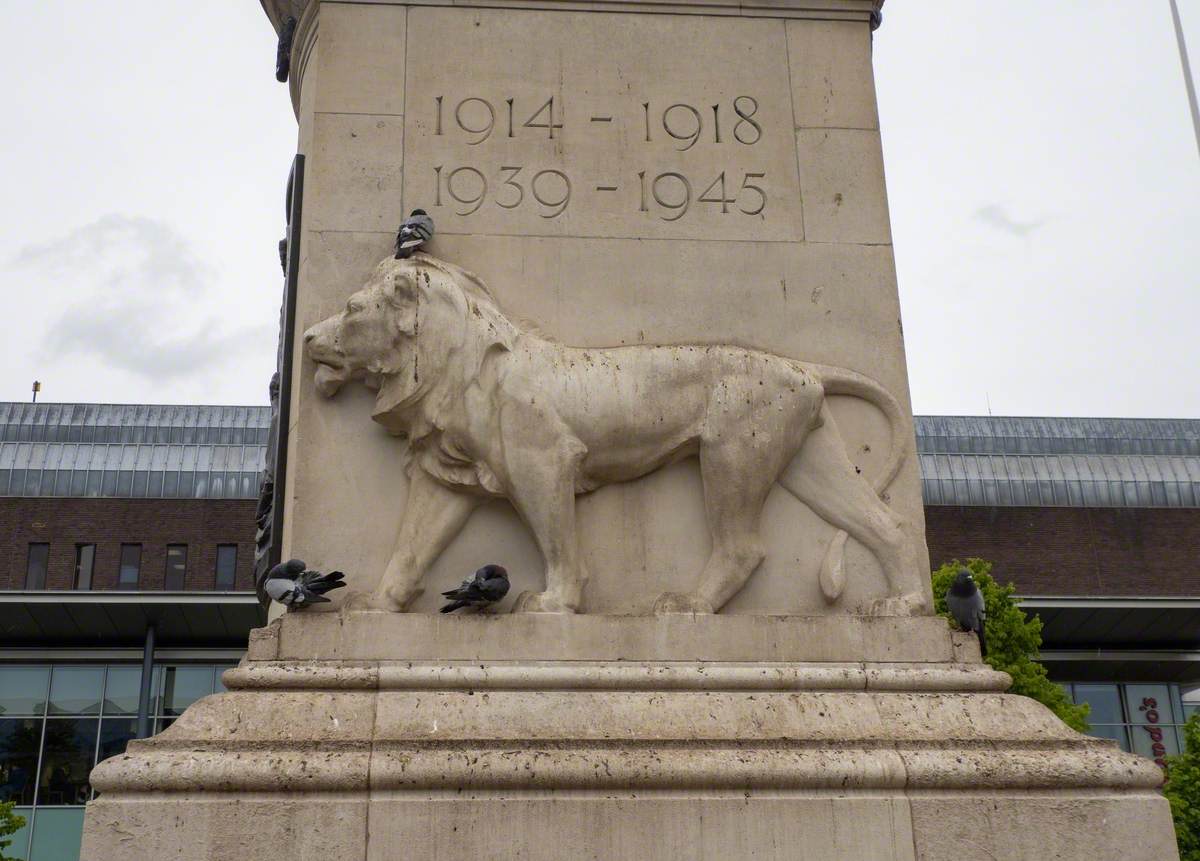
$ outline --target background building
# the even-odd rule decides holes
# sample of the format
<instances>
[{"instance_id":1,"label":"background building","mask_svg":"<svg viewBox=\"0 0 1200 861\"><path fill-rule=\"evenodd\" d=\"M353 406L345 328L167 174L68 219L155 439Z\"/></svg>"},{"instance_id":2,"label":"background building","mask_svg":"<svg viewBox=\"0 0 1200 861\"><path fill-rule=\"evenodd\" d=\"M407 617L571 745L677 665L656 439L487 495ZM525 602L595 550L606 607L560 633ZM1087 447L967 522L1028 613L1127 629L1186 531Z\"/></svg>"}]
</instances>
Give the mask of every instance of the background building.
<instances>
[{"instance_id":1,"label":"background building","mask_svg":"<svg viewBox=\"0 0 1200 861\"><path fill-rule=\"evenodd\" d=\"M0 800L16 800L29 825L13 844L17 857L53 861L77 857L89 770L98 760L121 752L129 739L161 730L197 698L221 689L220 673L240 659L248 631L266 619L252 591L254 512L269 423L268 407L225 407L0 403ZM1183 695L1200 677L1200 421L970 417L917 417L917 429L931 561L980 556L995 562L994 574L1016 584L1026 606L1043 617L1047 666L1078 700L1091 702L1093 731L1137 752L1153 755L1156 729L1168 754L1178 751L1176 728L1190 710Z\"/></svg>"}]
</instances>

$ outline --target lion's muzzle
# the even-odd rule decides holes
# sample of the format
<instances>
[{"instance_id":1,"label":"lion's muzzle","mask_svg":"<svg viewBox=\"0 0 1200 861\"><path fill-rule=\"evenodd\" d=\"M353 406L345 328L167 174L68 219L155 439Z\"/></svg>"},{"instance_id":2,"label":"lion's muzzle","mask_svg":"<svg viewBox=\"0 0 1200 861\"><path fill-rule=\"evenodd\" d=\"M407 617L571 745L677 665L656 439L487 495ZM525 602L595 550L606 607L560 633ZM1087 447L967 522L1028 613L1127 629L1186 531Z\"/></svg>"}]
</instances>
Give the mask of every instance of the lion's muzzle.
<instances>
[{"instance_id":1,"label":"lion's muzzle","mask_svg":"<svg viewBox=\"0 0 1200 861\"><path fill-rule=\"evenodd\" d=\"M343 356L337 345L337 334L338 316L333 316L315 325L305 332L304 343L305 351L309 358L317 364L314 380L318 392L325 397L333 397L348 379L349 373Z\"/></svg>"}]
</instances>

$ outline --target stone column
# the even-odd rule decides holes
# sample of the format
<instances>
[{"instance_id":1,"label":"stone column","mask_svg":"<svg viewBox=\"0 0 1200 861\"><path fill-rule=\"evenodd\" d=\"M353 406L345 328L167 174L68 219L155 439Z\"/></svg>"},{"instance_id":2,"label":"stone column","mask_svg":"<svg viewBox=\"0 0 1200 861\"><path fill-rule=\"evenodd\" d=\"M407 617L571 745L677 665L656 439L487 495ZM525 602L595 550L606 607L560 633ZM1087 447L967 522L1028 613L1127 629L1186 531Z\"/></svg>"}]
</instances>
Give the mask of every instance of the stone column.
<instances>
[{"instance_id":1,"label":"stone column","mask_svg":"<svg viewBox=\"0 0 1200 861\"><path fill-rule=\"evenodd\" d=\"M224 676L230 691L199 701L165 732L98 766L84 832L84 861L158 859L648 859L1147 859L1177 857L1157 765L1071 731L1035 701L1004 693L1011 680L981 662L977 643L933 615L871 64L873 0L607 0L496 0L471 4L263 0L275 27L297 17L290 86L307 163L284 553L348 573L348 600L280 617L252 636L247 660ZM438 615L439 594L488 561L506 566L513 585L504 601L473 614ZM438 225L427 256L391 258L397 224L419 207Z\"/></svg>"}]
</instances>

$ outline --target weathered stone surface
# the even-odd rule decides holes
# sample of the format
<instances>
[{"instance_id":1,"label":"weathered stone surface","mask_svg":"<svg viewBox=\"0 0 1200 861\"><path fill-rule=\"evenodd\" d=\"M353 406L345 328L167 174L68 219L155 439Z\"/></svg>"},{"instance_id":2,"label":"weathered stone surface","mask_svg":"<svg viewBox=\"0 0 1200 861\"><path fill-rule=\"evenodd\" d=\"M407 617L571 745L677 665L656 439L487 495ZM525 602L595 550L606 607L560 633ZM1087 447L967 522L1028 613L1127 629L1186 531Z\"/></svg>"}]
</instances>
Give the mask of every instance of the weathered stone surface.
<instances>
[{"instance_id":1,"label":"weathered stone surface","mask_svg":"<svg viewBox=\"0 0 1200 861\"><path fill-rule=\"evenodd\" d=\"M297 334L339 310L389 248L397 224L415 206L428 210L438 225L430 253L480 274L510 320L526 319L556 341L587 348L656 345L728 345L855 371L877 381L900 404L904 461L886 499L915 543L905 578L923 583L926 561L899 318L869 64L869 3L831 0L801 9L773 3L771 15L728 16L721 4L703 4L704 15L561 11L339 3L309 6L297 34L295 91L308 167ZM352 592L372 592L393 556L397 525L409 502L404 445L370 426L367 400L349 391L336 402L317 402L311 365L297 349L287 551L318 565L346 569ZM591 575L578 600L541 600L538 609L648 613L663 593L695 595L707 559L726 548L710 539L698 462L691 458L629 481L601 487L579 499L576 524L580 563ZM847 581L832 609L822 595L818 571L837 533L807 506L777 488L766 495L760 531L766 559L724 612L861 613L898 588L857 540L846 546ZM508 503L491 503L472 514L424 579L439 589L407 590L392 603L420 613L436 609L436 594L485 561L501 561L515 579L507 611L523 592L543 592L547 560ZM898 448L882 412L857 396L829 399L846 456L871 481ZM647 388L637 415L667 408L645 369L630 372L629 385ZM785 445L781 434L763 431L764 453ZM661 604L659 609L725 602L706 599ZM698 12L700 5L685 3L662 11Z\"/></svg>"},{"instance_id":2,"label":"weathered stone surface","mask_svg":"<svg viewBox=\"0 0 1200 861\"><path fill-rule=\"evenodd\" d=\"M488 844L493 858L594 857L724 857L743 850L767 858L795 857L793 840L804 839L830 859L945 857L958 833L939 824L939 810L962 809L983 822L977 857L1024 858L1034 843L1005 829L990 805L1003 804L1015 820L1035 815L1040 829L1082 836L1078 845L1054 837L1059 859L1150 859L1137 832L1108 831L1096 816L1143 817L1153 825L1165 825L1158 767L1102 741L1075 734L1032 700L1002 693L1009 680L974 661L954 662L954 636L940 619L873 618L512 616L441 619L421 614L289 614L255 637L256 646L333 651L358 643L354 657L301 660L274 654L251 658L225 675L230 691L199 701L167 731L100 765L92 778L102 797L89 808L84 860L146 858L222 859L232 846L270 860L332 850L338 859L390 858L401 844L408 858L457 858ZM746 662L737 658L747 639L755 652L787 655L802 640L818 642L834 622L857 634L838 645L847 663ZM233 796L279 805L281 821L267 828L226 801ZM438 650L475 639L470 660L405 659L413 644ZM897 629L891 649L909 643L908 661L871 658L883 629ZM712 649L716 659L691 661L656 659L683 649ZM1157 853L1170 847L1157 836L1148 845ZM174 847L175 833L189 835L187 846ZM1104 851L1091 833L1105 831ZM315 815L322 827L301 824Z\"/></svg>"}]
</instances>

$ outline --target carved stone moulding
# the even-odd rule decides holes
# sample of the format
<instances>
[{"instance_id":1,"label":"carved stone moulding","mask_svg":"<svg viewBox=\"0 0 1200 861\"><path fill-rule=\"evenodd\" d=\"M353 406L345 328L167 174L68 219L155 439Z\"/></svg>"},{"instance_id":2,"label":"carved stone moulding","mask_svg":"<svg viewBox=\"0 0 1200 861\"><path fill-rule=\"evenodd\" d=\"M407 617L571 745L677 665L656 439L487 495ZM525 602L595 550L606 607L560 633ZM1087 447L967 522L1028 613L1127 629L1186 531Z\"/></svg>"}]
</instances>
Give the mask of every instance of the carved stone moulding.
<instances>
[{"instance_id":1,"label":"carved stone moulding","mask_svg":"<svg viewBox=\"0 0 1200 861\"><path fill-rule=\"evenodd\" d=\"M773 641L773 658L798 656L830 620L735 617L696 624L673 618L572 617L565 639L561 619L514 617L448 619L366 612L279 620L256 634L248 659L224 677L230 691L201 700L165 732L100 765L92 776L100 795L88 808L84 860L154 858L215 859L250 853L261 859L354 859L471 857L557 859L566 844L578 858L795 858L800 844L829 859L1025 858L1031 850L1022 823L1036 820L1053 858L1172 858L1167 803L1156 793L1162 774L1153 763L1071 731L1033 700L1004 693L1010 679L980 664L973 640L950 632L940 619L886 620L912 625L885 645L895 658L814 662L738 660L739 648ZM950 846L944 816L968 815L975 823L968 842ZM425 650L445 639L477 645L453 660L430 660ZM317 636L342 653L343 659L304 660L293 657ZM714 656L712 660L671 660L665 656L680 642ZM839 619L869 635L882 631L878 619ZM365 657L371 639L393 656ZM857 656L875 639L864 635Z\"/></svg>"}]
</instances>

